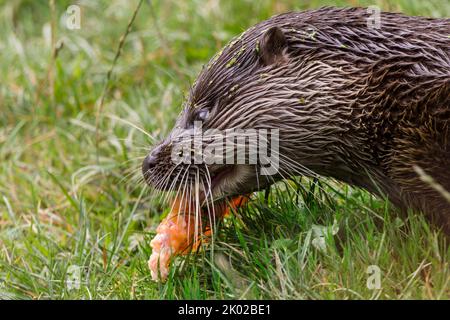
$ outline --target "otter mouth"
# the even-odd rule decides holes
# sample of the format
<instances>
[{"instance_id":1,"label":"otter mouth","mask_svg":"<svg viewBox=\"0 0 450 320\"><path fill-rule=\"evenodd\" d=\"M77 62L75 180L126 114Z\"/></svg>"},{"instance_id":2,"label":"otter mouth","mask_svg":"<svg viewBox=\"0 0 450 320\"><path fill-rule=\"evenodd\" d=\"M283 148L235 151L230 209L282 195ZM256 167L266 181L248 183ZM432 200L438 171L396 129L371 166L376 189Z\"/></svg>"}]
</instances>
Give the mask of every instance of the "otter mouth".
<instances>
[{"instance_id":1,"label":"otter mouth","mask_svg":"<svg viewBox=\"0 0 450 320\"><path fill-rule=\"evenodd\" d=\"M223 166L214 171L210 173L210 183L207 190L203 190L200 195L201 202L205 202L206 199L212 196L213 200L214 201L218 200L213 198L221 195L216 191L218 191L226 179L230 177L235 171L235 166Z\"/></svg>"},{"instance_id":2,"label":"otter mouth","mask_svg":"<svg viewBox=\"0 0 450 320\"><path fill-rule=\"evenodd\" d=\"M211 187L210 185L211 190L213 190L227 177L234 171L234 166L226 166L222 168L221 168L211 175Z\"/></svg>"}]
</instances>

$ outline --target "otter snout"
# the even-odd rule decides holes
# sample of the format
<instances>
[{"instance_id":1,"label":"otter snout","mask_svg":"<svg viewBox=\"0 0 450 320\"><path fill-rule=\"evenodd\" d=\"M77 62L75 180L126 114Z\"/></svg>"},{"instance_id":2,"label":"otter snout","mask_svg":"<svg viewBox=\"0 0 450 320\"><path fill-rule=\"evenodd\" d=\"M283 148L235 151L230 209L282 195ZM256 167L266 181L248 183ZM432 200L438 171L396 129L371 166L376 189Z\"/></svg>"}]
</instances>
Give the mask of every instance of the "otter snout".
<instances>
[{"instance_id":1,"label":"otter snout","mask_svg":"<svg viewBox=\"0 0 450 320\"><path fill-rule=\"evenodd\" d=\"M141 166L143 176L147 184L154 187L159 188L162 181L162 179L169 178L162 174L165 172L169 172L172 167L172 163L170 155L171 149L167 144L161 143L151 150L147 156L144 159Z\"/></svg>"},{"instance_id":2,"label":"otter snout","mask_svg":"<svg viewBox=\"0 0 450 320\"><path fill-rule=\"evenodd\" d=\"M158 147L154 148L145 158L142 164L142 172L145 178L147 179L147 177L150 171L151 170L155 168L158 162L158 159L161 148L159 145Z\"/></svg>"},{"instance_id":3,"label":"otter snout","mask_svg":"<svg viewBox=\"0 0 450 320\"><path fill-rule=\"evenodd\" d=\"M147 179L147 177L151 169L152 169L156 166L157 162L157 157L151 153L150 154L146 156L142 164L142 172L145 178Z\"/></svg>"}]
</instances>

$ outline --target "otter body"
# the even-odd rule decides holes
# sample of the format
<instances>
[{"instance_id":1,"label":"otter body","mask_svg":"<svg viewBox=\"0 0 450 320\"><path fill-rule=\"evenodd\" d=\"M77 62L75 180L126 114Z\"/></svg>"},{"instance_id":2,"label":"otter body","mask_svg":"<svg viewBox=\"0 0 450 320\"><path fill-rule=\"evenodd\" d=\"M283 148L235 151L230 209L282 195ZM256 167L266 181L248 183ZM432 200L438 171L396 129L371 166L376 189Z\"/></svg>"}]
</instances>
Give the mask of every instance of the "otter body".
<instances>
[{"instance_id":1,"label":"otter body","mask_svg":"<svg viewBox=\"0 0 450 320\"><path fill-rule=\"evenodd\" d=\"M244 194L266 187L277 180L300 174L328 176L388 197L395 205L403 209L411 208L422 212L435 224L450 235L450 204L441 190L450 190L450 19L432 19L392 13L381 13L379 26L371 26L372 15L362 8L341 9L324 8L317 10L282 14L257 24L232 41L205 66L193 86L182 113L177 121L176 128L189 129L195 120L202 121L203 128L279 129L280 174L272 177L261 177L252 165L172 165L169 157L176 135L175 130L148 155L143 164L143 173L149 183L161 189L174 190L193 185L194 179L205 181L203 193L211 188L215 197L226 195Z\"/></svg>"}]
</instances>

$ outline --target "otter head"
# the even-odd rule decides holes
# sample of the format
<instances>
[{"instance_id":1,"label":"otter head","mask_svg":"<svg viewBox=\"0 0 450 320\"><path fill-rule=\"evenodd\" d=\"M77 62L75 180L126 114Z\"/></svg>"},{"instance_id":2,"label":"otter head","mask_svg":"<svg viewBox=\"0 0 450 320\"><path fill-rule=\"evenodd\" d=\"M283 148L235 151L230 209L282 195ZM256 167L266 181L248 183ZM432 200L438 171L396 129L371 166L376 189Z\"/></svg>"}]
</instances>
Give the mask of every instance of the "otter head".
<instances>
[{"instance_id":1,"label":"otter head","mask_svg":"<svg viewBox=\"0 0 450 320\"><path fill-rule=\"evenodd\" d=\"M299 161L289 157L289 152L295 150L295 156L299 155L298 146L283 143L288 140L296 142L304 141L311 133L310 128L317 128L305 117L299 115L298 107L302 104L302 88L309 90L309 82L299 80L303 69L308 78L312 72L320 69L314 64L304 64L300 58L293 57L289 41L295 38L280 27L264 22L247 31L232 41L205 66L195 82L188 98L174 128L169 135L152 150L145 159L142 165L143 174L147 183L161 190L170 190L193 197L198 190L200 199L211 196L214 200L221 197L249 193L266 187L276 181L298 172L298 167L286 164L289 160ZM311 150L304 149L305 159L310 156ZM302 130L299 119L305 122ZM298 139L294 136L299 134L303 136Z\"/></svg>"}]
</instances>

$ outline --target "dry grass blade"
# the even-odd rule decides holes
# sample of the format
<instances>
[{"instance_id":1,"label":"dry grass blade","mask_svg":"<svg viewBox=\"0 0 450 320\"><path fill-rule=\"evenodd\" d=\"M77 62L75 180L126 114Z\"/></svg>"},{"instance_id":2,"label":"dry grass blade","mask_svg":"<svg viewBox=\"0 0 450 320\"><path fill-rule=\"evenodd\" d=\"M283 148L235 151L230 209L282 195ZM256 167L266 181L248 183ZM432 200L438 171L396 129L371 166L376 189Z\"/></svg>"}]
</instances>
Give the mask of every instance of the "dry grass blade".
<instances>
[{"instance_id":1,"label":"dry grass blade","mask_svg":"<svg viewBox=\"0 0 450 320\"><path fill-rule=\"evenodd\" d=\"M448 191L441 185L434 180L434 178L427 174L422 168L418 166L414 166L414 169L421 179L424 182L428 184L435 190L441 194L446 200L450 202L450 192Z\"/></svg>"},{"instance_id":2,"label":"dry grass blade","mask_svg":"<svg viewBox=\"0 0 450 320\"><path fill-rule=\"evenodd\" d=\"M99 131L100 115L103 109L104 101L107 94L109 90L109 85L114 68L122 52L123 47L125 43L126 38L131 31L132 26L136 18L142 4L144 0L140 0L130 19L125 32L120 38L118 47L112 64L106 76L104 87L98 103L96 114L95 129L96 141L97 159L97 163L99 156L99 140L100 138Z\"/></svg>"}]
</instances>

